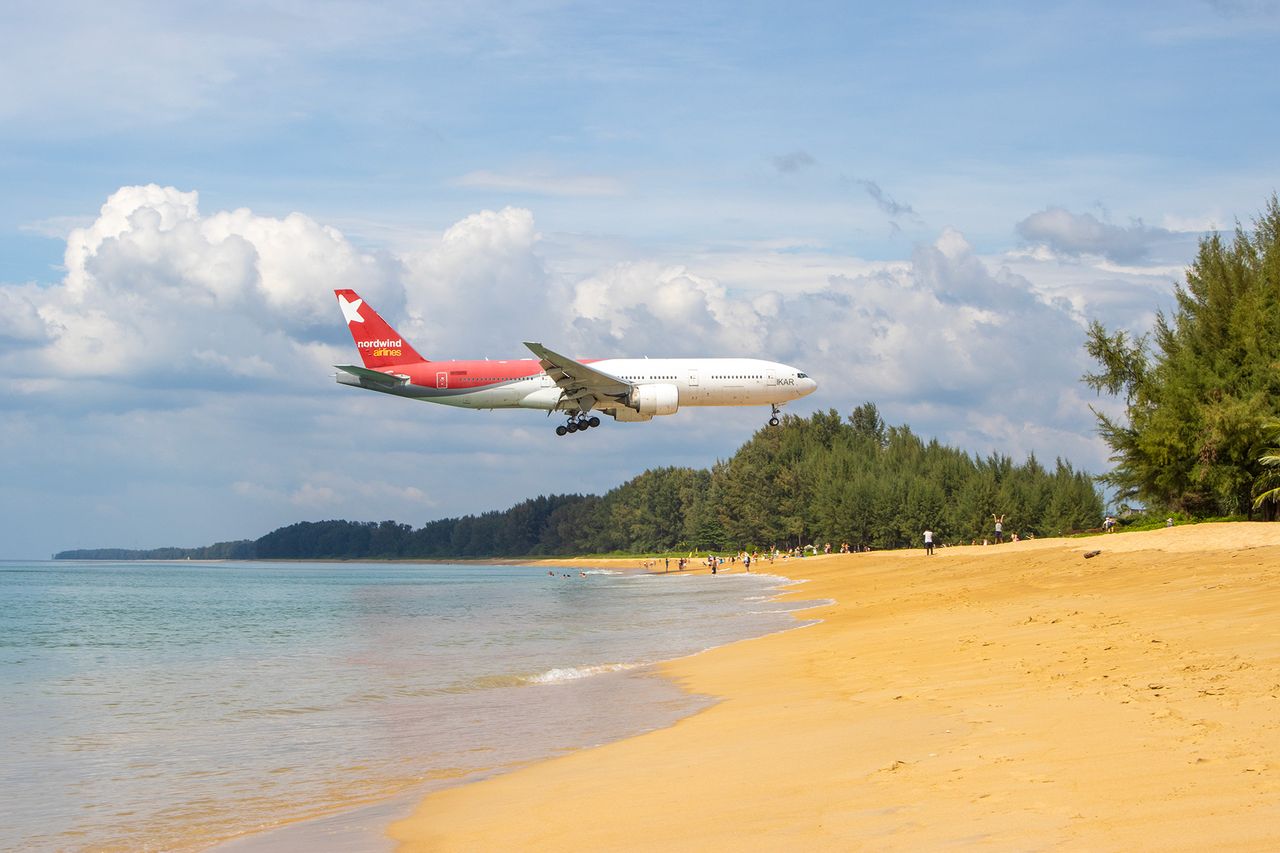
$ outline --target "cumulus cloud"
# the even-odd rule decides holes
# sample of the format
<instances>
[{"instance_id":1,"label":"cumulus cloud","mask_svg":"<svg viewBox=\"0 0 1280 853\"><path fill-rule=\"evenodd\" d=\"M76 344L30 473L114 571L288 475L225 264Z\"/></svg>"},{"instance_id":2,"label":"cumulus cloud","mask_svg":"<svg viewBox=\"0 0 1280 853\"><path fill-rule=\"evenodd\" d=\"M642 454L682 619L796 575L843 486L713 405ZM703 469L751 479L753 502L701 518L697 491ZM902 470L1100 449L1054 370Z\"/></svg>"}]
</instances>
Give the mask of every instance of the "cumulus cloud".
<instances>
[{"instance_id":1,"label":"cumulus cloud","mask_svg":"<svg viewBox=\"0 0 1280 853\"><path fill-rule=\"evenodd\" d=\"M652 262L623 263L575 284L569 308L578 345L585 350L641 355L668 352L685 354L708 353L728 347L739 348L763 329L766 321L754 299L730 295L726 287L715 280L698 275L681 266L670 266Z\"/></svg>"},{"instance_id":2,"label":"cumulus cloud","mask_svg":"<svg viewBox=\"0 0 1280 853\"><path fill-rule=\"evenodd\" d=\"M585 353L706 355L716 353L764 357L794 363L819 378L821 399L842 407L867 398L899 410L927 398L935 407L930 420L946 431L962 428L974 415L996 412L1025 419L1055 421L1058 388L1073 384L1082 370L1082 328L1070 305L1041 298L1029 280L1006 269L992 269L957 230L945 229L934 242L917 247L909 262L858 274L829 275L823 283L802 291L783 292L734 287L683 267L646 262L621 264L576 283L568 308L574 319L575 344Z\"/></svg>"},{"instance_id":3,"label":"cumulus cloud","mask_svg":"<svg viewBox=\"0 0 1280 853\"><path fill-rule=\"evenodd\" d=\"M1029 281L1003 270L991 271L959 233L948 229L932 244L917 247L909 267L869 275L832 277L830 290L819 298L790 303L788 314L799 317L786 338L799 358L835 366L833 380L849 396L902 403L923 397L953 407L955 416L966 417L971 411L1008 410L1014 395L1034 397L1046 386L1047 376L1074 382L1073 365L1080 343L1080 328L1069 315L1035 297ZM1042 400L1034 408L1043 408L1049 404Z\"/></svg>"},{"instance_id":4,"label":"cumulus cloud","mask_svg":"<svg viewBox=\"0 0 1280 853\"><path fill-rule=\"evenodd\" d=\"M827 276L825 283L795 293L736 287L681 266L644 262L624 263L575 283L567 308L574 321L574 343L582 353L642 355L732 353L790 360L822 376L832 398L908 399L925 393L974 402L989 398L1000 375L1029 388L1037 385L1036 370L1060 371L1079 349L1082 331L1071 307L1042 300L1029 280L1003 269L992 271L957 230L945 229L933 243L917 247L910 262L861 274Z\"/></svg>"},{"instance_id":5,"label":"cumulus cloud","mask_svg":"<svg viewBox=\"0 0 1280 853\"><path fill-rule=\"evenodd\" d=\"M1028 243L1047 248L1061 255L1072 257L1090 255L1103 257L1118 263L1133 262L1146 257L1155 245L1175 236L1166 229L1147 226L1139 219L1126 227L1107 223L1088 213L1075 214L1061 207L1049 207L1022 220L1016 226L1017 233Z\"/></svg>"},{"instance_id":6,"label":"cumulus cloud","mask_svg":"<svg viewBox=\"0 0 1280 853\"><path fill-rule=\"evenodd\" d=\"M34 285L15 286L0 287L0 316L5 320L0 325L0 347L6 341L25 344L45 342L49 337L49 329L40 316L37 305L41 300L42 291Z\"/></svg>"},{"instance_id":7,"label":"cumulus cloud","mask_svg":"<svg viewBox=\"0 0 1280 853\"><path fill-rule=\"evenodd\" d=\"M535 335L559 341L569 324L562 287L548 274L536 250L540 238L530 211L517 208L478 212L455 223L425 249L400 257L357 249L342 233L299 212L272 218L244 209L204 213L197 193L150 185L123 187L109 197L94 218L66 235L65 276L53 285L0 284L0 365L10 392L31 395L73 390L95 380L135 386L247 389L265 383L324 383L331 365L353 357L331 291L352 286L425 352L457 357L523 355L519 342Z\"/></svg>"},{"instance_id":8,"label":"cumulus cloud","mask_svg":"<svg viewBox=\"0 0 1280 853\"><path fill-rule=\"evenodd\" d=\"M280 377L314 365L316 336L332 335L332 287L354 286L390 300L395 293L396 265L388 259L357 251L340 233L296 212L281 219L259 216L246 209L202 215L196 193L151 185L122 188L109 197L91 224L73 228L67 238L64 280L49 287L0 285L0 307L10 319L0 340L0 359L10 375L76 378L96 377L143 383L162 377L166 383L201 384L200 376Z\"/></svg>"},{"instance_id":9,"label":"cumulus cloud","mask_svg":"<svg viewBox=\"0 0 1280 853\"><path fill-rule=\"evenodd\" d=\"M496 354L509 355L530 335L552 335L565 319L556 285L536 251L540 237L530 210L510 207L497 211L484 211L468 216L448 229L439 241L427 249L404 257L409 323L401 332L414 335L415 346L428 357L475 357L475 347L497 347ZM375 303L381 313L395 324L391 316Z\"/></svg>"}]
</instances>

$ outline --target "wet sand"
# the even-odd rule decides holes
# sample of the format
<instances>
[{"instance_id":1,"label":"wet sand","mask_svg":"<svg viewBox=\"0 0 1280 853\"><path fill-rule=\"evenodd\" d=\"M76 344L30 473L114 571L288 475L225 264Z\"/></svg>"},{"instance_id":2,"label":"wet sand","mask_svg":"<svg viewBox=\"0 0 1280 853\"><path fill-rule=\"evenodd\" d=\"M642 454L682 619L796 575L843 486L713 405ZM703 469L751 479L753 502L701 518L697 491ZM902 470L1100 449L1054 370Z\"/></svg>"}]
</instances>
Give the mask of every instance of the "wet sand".
<instances>
[{"instance_id":1,"label":"wet sand","mask_svg":"<svg viewBox=\"0 0 1280 853\"><path fill-rule=\"evenodd\" d=\"M836 602L797 615L824 620L810 627L735 644L664 665L664 672L687 690L720 698L719 704L662 730L539 763L506 775L432 794L388 831L404 850L916 850L949 847L993 849L1280 849L1280 524L1238 523L978 547L814 557L760 565L760 570L809 580L782 597ZM553 565L609 565L601 560Z\"/></svg>"}]
</instances>

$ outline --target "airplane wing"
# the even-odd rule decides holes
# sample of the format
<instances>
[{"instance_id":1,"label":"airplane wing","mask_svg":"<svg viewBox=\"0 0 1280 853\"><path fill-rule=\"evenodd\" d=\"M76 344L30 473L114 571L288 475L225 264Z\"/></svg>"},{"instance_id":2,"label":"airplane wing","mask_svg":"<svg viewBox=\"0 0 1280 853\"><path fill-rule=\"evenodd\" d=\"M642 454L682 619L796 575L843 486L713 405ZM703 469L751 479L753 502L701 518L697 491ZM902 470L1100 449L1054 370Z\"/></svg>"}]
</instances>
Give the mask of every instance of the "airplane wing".
<instances>
[{"instance_id":1,"label":"airplane wing","mask_svg":"<svg viewBox=\"0 0 1280 853\"><path fill-rule=\"evenodd\" d=\"M575 401L585 413L605 401L625 402L629 398L633 386L628 382L548 349L540 343L525 341L524 345L538 358L542 368L561 389L563 399Z\"/></svg>"},{"instance_id":2,"label":"airplane wing","mask_svg":"<svg viewBox=\"0 0 1280 853\"><path fill-rule=\"evenodd\" d=\"M367 368L353 365L335 365L335 368L373 383L390 387L402 385L408 382L409 376L400 374L390 374Z\"/></svg>"}]
</instances>

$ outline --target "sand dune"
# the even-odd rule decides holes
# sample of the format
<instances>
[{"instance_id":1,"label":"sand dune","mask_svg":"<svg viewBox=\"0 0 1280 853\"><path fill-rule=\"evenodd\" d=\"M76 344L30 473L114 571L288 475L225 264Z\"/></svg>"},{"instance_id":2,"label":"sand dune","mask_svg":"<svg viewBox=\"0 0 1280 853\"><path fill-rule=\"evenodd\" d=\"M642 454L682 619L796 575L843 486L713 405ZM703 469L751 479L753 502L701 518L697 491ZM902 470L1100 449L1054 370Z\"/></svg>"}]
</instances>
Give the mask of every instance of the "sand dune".
<instances>
[{"instance_id":1,"label":"sand dune","mask_svg":"<svg viewBox=\"0 0 1280 853\"><path fill-rule=\"evenodd\" d=\"M919 551L818 557L778 564L771 570L807 580L787 597L837 601L800 615L822 618L821 624L723 648L666 665L667 674L689 690L722 698L722 702L670 728L538 764L507 775L432 795L389 832L407 850L915 850L951 847L1009 850L1280 849L1280 523L1191 526L1090 538L942 549L932 559Z\"/></svg>"}]
</instances>

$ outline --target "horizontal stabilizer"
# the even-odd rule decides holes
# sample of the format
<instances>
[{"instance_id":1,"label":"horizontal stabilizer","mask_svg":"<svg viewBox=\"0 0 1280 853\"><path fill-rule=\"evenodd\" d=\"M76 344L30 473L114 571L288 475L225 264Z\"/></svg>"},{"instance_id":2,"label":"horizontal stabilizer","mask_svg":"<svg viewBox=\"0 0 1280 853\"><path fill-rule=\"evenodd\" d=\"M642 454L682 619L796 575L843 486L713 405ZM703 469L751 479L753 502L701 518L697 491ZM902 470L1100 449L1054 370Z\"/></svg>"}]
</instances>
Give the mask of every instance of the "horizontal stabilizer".
<instances>
[{"instance_id":1,"label":"horizontal stabilizer","mask_svg":"<svg viewBox=\"0 0 1280 853\"><path fill-rule=\"evenodd\" d=\"M364 380L383 386L391 387L406 384L409 380L408 375L390 374L367 368L353 365L335 365L335 368Z\"/></svg>"}]
</instances>

